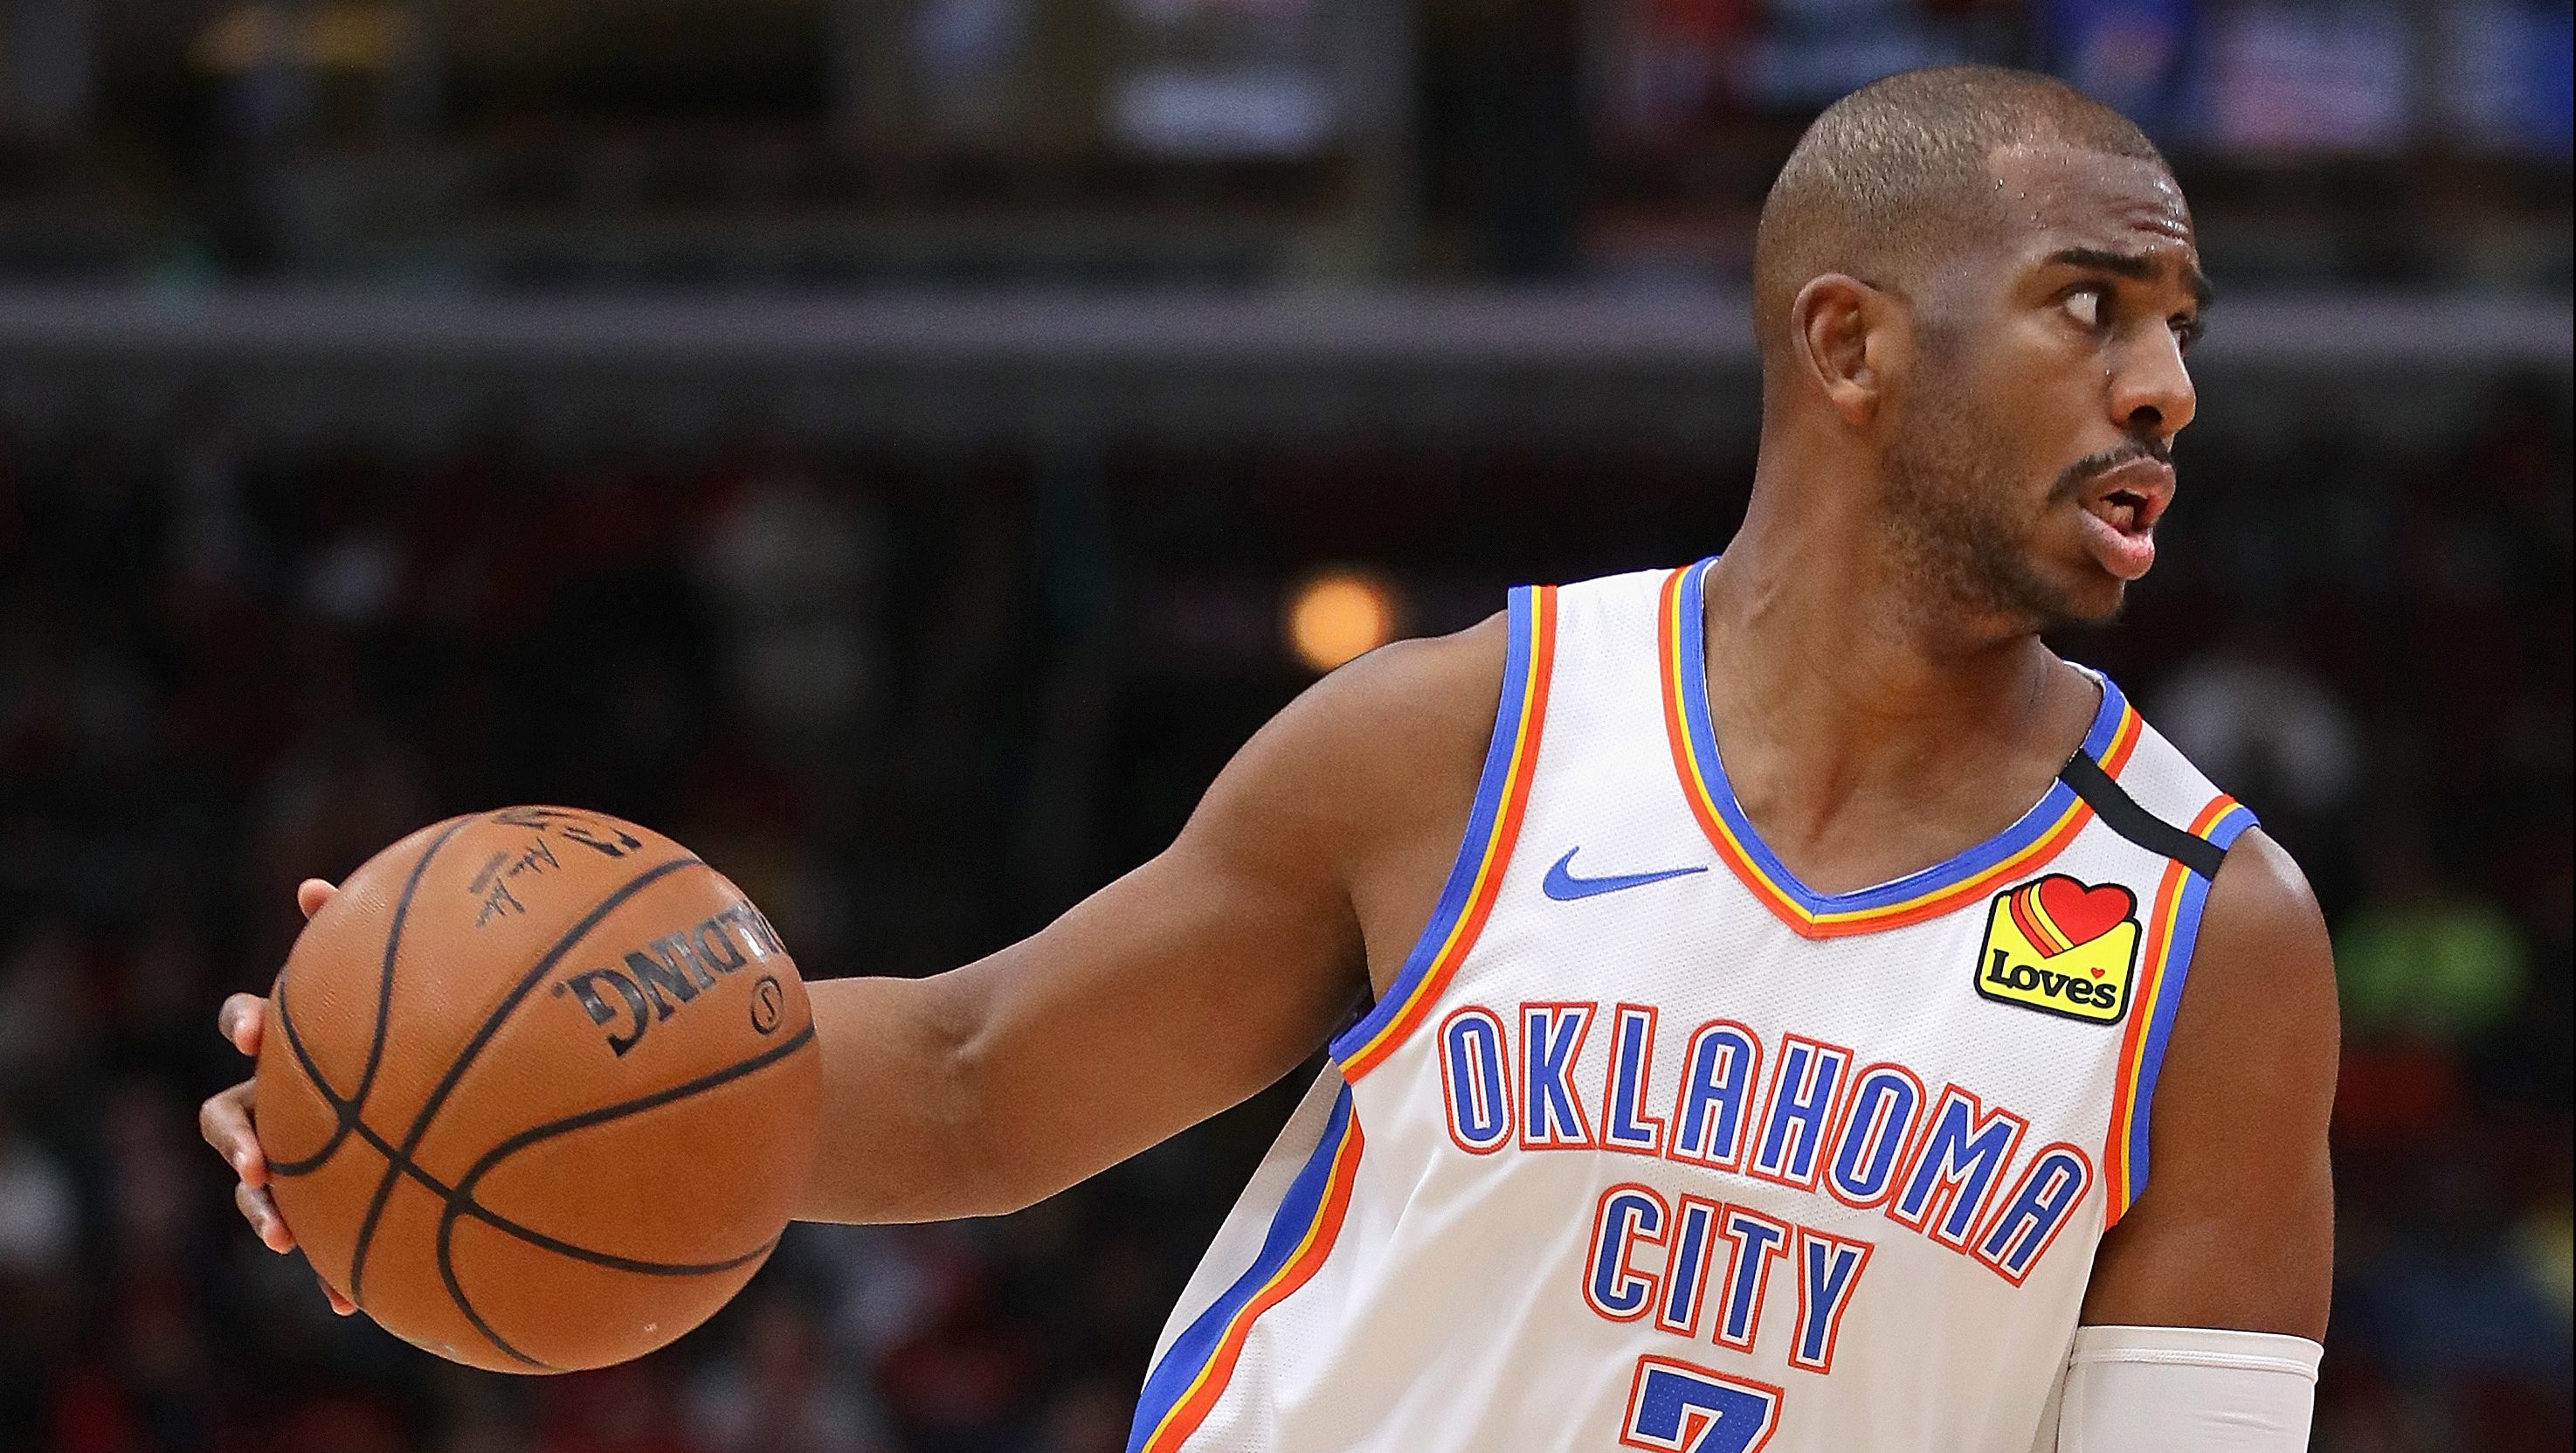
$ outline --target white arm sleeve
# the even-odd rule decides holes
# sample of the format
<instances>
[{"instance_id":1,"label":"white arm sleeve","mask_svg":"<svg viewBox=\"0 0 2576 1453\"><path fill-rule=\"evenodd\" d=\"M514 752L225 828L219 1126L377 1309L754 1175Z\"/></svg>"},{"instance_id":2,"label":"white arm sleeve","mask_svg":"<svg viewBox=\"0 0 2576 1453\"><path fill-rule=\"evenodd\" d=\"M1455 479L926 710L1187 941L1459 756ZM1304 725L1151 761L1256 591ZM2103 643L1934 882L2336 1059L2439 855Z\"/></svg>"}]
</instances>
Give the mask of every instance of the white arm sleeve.
<instances>
[{"instance_id":1,"label":"white arm sleeve","mask_svg":"<svg viewBox=\"0 0 2576 1453\"><path fill-rule=\"evenodd\" d=\"M2192 1328L2084 1326L2076 1332L2063 1386L2055 1453L2303 1453L2308 1443L2321 1345L2292 1335Z\"/></svg>"}]
</instances>

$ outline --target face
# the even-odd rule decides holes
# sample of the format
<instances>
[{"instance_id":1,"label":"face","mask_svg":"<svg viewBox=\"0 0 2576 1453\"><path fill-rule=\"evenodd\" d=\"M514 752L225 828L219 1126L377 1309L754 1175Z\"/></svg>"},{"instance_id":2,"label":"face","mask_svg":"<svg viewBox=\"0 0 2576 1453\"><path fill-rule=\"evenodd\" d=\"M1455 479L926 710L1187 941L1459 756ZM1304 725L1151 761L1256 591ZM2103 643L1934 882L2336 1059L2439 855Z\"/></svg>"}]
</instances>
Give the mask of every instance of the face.
<instances>
[{"instance_id":1,"label":"face","mask_svg":"<svg viewBox=\"0 0 2576 1453\"><path fill-rule=\"evenodd\" d=\"M1917 362L1890 419L1884 474L1899 550L1929 590L2019 629L2110 619L2154 560L2154 524L2172 497L2171 440L2192 419L2195 397L2184 361L2206 299L2187 211L2173 179L2154 163L2049 144L2001 151L1991 166L2006 225L1934 267L1912 300Z\"/></svg>"}]
</instances>

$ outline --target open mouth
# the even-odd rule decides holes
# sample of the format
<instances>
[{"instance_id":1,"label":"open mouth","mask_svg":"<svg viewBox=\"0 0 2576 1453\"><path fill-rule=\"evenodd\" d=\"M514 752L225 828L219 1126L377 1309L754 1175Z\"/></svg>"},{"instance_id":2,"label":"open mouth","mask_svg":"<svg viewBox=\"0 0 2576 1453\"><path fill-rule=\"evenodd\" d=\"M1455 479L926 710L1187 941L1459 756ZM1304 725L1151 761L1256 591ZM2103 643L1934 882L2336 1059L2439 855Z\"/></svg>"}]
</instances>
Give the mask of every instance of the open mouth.
<instances>
[{"instance_id":1,"label":"open mouth","mask_svg":"<svg viewBox=\"0 0 2576 1453\"><path fill-rule=\"evenodd\" d=\"M2154 562L2153 526L2171 501L2175 486L2174 470L2167 462L2151 457L2138 457L2116 466L2089 480L2080 497L2081 507L2094 523L2088 530L2090 552L2105 570L2124 581L2140 579Z\"/></svg>"},{"instance_id":2,"label":"open mouth","mask_svg":"<svg viewBox=\"0 0 2576 1453\"><path fill-rule=\"evenodd\" d=\"M2136 537L2148 533L2170 503L2176 483L2171 465L2153 458L2138 458L2098 475L2084 492L2083 507L2121 536Z\"/></svg>"}]
</instances>

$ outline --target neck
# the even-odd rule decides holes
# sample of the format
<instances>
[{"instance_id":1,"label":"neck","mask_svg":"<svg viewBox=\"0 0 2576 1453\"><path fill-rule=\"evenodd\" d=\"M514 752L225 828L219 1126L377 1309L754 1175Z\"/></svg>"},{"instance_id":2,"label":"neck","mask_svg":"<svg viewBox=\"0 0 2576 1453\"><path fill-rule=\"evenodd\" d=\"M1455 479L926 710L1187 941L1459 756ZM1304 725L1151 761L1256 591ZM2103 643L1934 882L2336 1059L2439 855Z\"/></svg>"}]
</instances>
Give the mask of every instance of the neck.
<instances>
[{"instance_id":1,"label":"neck","mask_svg":"<svg viewBox=\"0 0 2576 1453\"><path fill-rule=\"evenodd\" d=\"M1710 707L1729 778L1774 849L1828 878L1842 877L1852 839L1873 840L1869 820L1894 813L1924 824L1954 823L1965 847L2006 823L2033 800L2082 736L2099 697L2091 683L2058 661L2032 630L1927 598L1885 534L1874 494L1843 483L1784 477L1765 459L1744 526L1708 578L1705 599ZM1853 864L1861 883L1887 875L1887 864Z\"/></svg>"},{"instance_id":2,"label":"neck","mask_svg":"<svg viewBox=\"0 0 2576 1453\"><path fill-rule=\"evenodd\" d=\"M1767 691L1795 691L1819 709L1854 711L1891 722L1922 718L1928 731L1953 729L1971 718L2027 709L2062 666L2028 626L1929 597L1884 529L1874 491L1758 478L1746 520L1710 577L1707 590L1709 640L1726 646L1730 673L1762 672Z\"/></svg>"}]
</instances>

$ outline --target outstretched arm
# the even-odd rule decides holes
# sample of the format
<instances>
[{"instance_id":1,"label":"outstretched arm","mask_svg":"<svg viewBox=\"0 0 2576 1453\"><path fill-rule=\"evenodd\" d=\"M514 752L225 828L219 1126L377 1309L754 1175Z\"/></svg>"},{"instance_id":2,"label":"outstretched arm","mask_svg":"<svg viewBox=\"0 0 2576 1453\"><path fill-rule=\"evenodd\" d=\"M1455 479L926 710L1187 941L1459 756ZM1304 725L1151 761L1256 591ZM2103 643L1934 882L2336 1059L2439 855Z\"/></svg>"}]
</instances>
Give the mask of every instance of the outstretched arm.
<instances>
[{"instance_id":1,"label":"outstretched arm","mask_svg":"<svg viewBox=\"0 0 2576 1453\"><path fill-rule=\"evenodd\" d=\"M1325 678L1264 727L1220 774L1173 845L1028 939L980 961L924 980L840 979L810 986L825 1079L820 1149L797 1215L816 1220L895 1221L1003 1213L1033 1203L1260 1091L1313 1053L1367 990L1369 964L1393 965L1428 916L1467 818L1501 686L1505 631L1499 618L1454 636L1389 646ZM241 1178L241 1209L268 1245L283 1252L295 1244L267 1195L251 1082L206 1101L200 1127ZM234 995L219 1020L236 1047L255 1054L263 1024L260 998ZM309 914L330 894L329 885L310 881L299 896Z\"/></svg>"}]
</instances>

